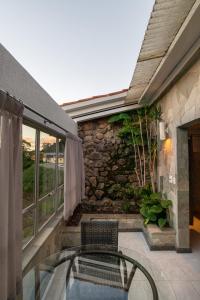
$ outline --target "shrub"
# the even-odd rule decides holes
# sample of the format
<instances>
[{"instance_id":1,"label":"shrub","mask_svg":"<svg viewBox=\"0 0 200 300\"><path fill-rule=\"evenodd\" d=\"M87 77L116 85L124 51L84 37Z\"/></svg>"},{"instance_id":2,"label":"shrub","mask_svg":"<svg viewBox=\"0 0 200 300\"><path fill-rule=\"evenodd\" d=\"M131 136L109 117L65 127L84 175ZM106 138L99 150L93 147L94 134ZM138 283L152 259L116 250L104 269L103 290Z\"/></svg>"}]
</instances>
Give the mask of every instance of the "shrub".
<instances>
[{"instance_id":1,"label":"shrub","mask_svg":"<svg viewBox=\"0 0 200 300\"><path fill-rule=\"evenodd\" d=\"M121 207L122 209L125 213L129 213L131 208L131 205L129 201L125 201L122 205Z\"/></svg>"},{"instance_id":2,"label":"shrub","mask_svg":"<svg viewBox=\"0 0 200 300\"><path fill-rule=\"evenodd\" d=\"M147 193L145 194L144 194L141 201L139 205L140 207L140 212L144 218L144 224L146 225L149 223L153 223L157 224L160 228L162 228L167 225L168 225L168 220L167 213L170 206L172 206L172 201L163 199L161 193L153 193L149 194Z\"/></svg>"}]
</instances>

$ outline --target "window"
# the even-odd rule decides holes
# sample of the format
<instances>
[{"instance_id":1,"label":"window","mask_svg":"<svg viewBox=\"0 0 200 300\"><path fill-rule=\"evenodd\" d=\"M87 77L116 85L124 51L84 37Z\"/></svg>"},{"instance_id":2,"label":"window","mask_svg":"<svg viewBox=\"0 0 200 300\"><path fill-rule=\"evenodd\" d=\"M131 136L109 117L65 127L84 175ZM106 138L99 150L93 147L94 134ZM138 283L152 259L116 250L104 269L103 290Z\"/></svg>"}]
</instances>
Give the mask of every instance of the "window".
<instances>
[{"instance_id":1,"label":"window","mask_svg":"<svg viewBox=\"0 0 200 300\"><path fill-rule=\"evenodd\" d=\"M64 147L65 143L63 139L57 137L28 126L23 125L23 142L22 146L23 150L23 245L25 245L33 238L58 210L62 206L64 199Z\"/></svg>"}]
</instances>

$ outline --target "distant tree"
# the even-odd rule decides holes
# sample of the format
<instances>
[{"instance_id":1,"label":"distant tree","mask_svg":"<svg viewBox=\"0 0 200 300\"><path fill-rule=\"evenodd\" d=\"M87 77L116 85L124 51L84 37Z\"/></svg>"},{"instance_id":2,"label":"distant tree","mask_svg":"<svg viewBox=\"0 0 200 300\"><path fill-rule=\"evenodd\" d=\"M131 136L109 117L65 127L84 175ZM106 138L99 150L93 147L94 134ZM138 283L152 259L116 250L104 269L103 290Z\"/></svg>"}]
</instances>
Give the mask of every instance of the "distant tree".
<instances>
[{"instance_id":1,"label":"distant tree","mask_svg":"<svg viewBox=\"0 0 200 300\"><path fill-rule=\"evenodd\" d=\"M23 159L23 169L27 169L28 168L32 165L33 165L34 162L33 157L33 152L35 152L31 150L31 143L30 143L25 140L23 140L22 143Z\"/></svg>"}]
</instances>

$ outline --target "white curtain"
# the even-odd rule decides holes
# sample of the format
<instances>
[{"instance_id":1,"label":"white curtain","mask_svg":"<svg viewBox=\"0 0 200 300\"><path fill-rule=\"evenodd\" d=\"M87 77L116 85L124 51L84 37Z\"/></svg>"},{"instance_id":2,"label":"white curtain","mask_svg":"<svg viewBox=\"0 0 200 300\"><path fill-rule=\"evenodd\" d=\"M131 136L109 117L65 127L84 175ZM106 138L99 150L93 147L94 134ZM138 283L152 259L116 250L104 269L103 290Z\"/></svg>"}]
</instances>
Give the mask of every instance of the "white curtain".
<instances>
[{"instance_id":1,"label":"white curtain","mask_svg":"<svg viewBox=\"0 0 200 300\"><path fill-rule=\"evenodd\" d=\"M15 299L20 298L21 290L22 268L21 269L22 227L22 167L21 138L23 104L0 90L0 300Z\"/></svg>"},{"instance_id":2,"label":"white curtain","mask_svg":"<svg viewBox=\"0 0 200 300\"><path fill-rule=\"evenodd\" d=\"M72 215L74 210L84 197L85 195L85 180L84 167L83 154L82 143L80 139L70 134L67 134L65 146L64 173L64 219L67 220Z\"/></svg>"}]
</instances>

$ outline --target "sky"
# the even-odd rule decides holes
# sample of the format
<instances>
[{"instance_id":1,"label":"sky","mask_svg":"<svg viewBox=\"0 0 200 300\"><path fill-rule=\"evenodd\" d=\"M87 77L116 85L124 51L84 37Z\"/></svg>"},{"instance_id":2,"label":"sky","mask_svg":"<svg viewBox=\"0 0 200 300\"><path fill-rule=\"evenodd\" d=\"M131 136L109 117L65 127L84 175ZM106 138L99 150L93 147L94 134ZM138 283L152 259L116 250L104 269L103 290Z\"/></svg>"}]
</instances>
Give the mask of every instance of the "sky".
<instances>
[{"instance_id":1,"label":"sky","mask_svg":"<svg viewBox=\"0 0 200 300\"><path fill-rule=\"evenodd\" d=\"M129 87L144 35L153 5L154 0L5 0L0 0L1 13L0 24L0 41L7 49L51 96L60 104L66 102L117 91Z\"/></svg>"}]
</instances>

